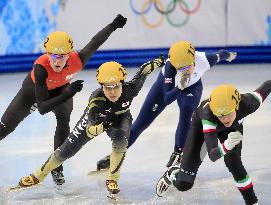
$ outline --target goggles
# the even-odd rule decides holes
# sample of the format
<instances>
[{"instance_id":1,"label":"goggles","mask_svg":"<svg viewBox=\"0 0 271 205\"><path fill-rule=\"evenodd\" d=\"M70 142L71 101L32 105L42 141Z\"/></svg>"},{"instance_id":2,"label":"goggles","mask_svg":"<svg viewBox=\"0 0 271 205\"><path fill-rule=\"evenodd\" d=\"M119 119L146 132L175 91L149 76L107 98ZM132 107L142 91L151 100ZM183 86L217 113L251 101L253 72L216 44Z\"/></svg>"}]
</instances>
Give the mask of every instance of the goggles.
<instances>
[{"instance_id":1,"label":"goggles","mask_svg":"<svg viewBox=\"0 0 271 205\"><path fill-rule=\"evenodd\" d=\"M113 90L118 89L123 85L120 83L116 83L118 84L108 85L103 85L103 88L106 90L110 90L115 89Z\"/></svg>"},{"instance_id":2,"label":"goggles","mask_svg":"<svg viewBox=\"0 0 271 205\"><path fill-rule=\"evenodd\" d=\"M50 53L52 59L55 60L64 60L67 56L69 54L64 54L60 55L58 54L54 54Z\"/></svg>"},{"instance_id":3,"label":"goggles","mask_svg":"<svg viewBox=\"0 0 271 205\"><path fill-rule=\"evenodd\" d=\"M183 67L177 68L177 72L178 71L182 72L187 70L191 68L193 66L191 65L187 65L189 66L185 66Z\"/></svg>"}]
</instances>

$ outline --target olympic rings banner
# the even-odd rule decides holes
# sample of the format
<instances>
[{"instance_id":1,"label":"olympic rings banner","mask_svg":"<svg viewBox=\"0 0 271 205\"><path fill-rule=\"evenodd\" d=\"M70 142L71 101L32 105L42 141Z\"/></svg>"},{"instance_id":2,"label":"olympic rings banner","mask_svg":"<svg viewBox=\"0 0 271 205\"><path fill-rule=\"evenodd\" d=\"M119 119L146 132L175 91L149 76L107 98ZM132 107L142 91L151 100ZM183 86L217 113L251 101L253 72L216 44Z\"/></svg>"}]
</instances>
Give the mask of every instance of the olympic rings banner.
<instances>
[{"instance_id":1,"label":"olympic rings banner","mask_svg":"<svg viewBox=\"0 0 271 205\"><path fill-rule=\"evenodd\" d=\"M69 33L73 37L76 49L82 48L99 30L112 21L119 12L128 18L127 25L122 29L117 30L103 46L102 49L122 49L155 48L168 47L174 42L180 40L189 40L196 46L240 46L263 45L271 45L271 0L156 0L41 0L37 1L29 0L1 0L0 7L0 54L37 53L43 51L42 45L44 39L49 32L57 30L63 30Z\"/></svg>"}]
</instances>

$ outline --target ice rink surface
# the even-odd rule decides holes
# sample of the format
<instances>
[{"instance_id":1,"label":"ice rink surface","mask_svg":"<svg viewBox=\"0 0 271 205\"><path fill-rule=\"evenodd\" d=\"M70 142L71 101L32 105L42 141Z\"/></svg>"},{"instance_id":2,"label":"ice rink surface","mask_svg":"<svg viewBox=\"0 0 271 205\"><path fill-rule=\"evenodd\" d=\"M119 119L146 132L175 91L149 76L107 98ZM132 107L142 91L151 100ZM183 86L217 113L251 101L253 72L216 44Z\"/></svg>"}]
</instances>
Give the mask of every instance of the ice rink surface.
<instances>
[{"instance_id":1,"label":"ice rink surface","mask_svg":"<svg viewBox=\"0 0 271 205\"><path fill-rule=\"evenodd\" d=\"M42 185L36 188L14 193L6 193L5 191L8 187L16 185L21 177L29 174L35 170L46 160L53 149L53 138L56 121L52 113L42 116L36 111L23 121L14 132L0 142L0 205L24 204L51 205L68 205L111 204L106 197L105 174L94 177L87 176L88 171L96 169L96 161L111 152L111 142L106 135L99 136L84 146L75 156L64 163L64 171L66 183L60 191L54 185L50 175ZM163 198L155 198L155 186L157 181L164 172L166 163L173 150L175 132L179 111L176 103L172 103L139 138L135 144L128 150L122 170L119 185L121 190L120 199L120 204L167 204L190 205L240 205L244 203L240 193L235 186L231 174L227 171L222 158L214 163L206 157L200 169L194 187L188 192L179 192L172 187ZM258 111L246 118L244 125L244 133L242 159L245 166L254 183L254 187L261 205L271 205L271 118L271 97L269 96ZM222 83L234 83L241 93L254 91L264 80L271 79L271 65L243 65L225 66L221 65L214 67L206 73L203 79L204 86L203 99L207 97L215 86ZM70 124L72 128L80 117L86 105L91 92L98 87L95 78L95 71L82 71L75 79L85 79L83 90L74 97L74 107ZM18 74L1 74L0 79L0 113L2 114L19 89L26 73ZM149 76L140 93L131 106L132 113L135 119L151 85L156 80L158 71ZM128 69L128 79L132 78L137 69Z\"/></svg>"}]
</instances>

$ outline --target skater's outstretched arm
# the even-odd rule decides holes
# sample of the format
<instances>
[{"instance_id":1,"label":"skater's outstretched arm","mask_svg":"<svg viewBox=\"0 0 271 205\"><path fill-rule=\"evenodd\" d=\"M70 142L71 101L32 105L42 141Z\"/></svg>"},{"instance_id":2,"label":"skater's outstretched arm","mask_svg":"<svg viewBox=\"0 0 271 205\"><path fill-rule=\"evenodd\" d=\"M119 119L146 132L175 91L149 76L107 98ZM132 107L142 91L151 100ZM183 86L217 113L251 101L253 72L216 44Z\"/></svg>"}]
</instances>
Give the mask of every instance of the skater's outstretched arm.
<instances>
[{"instance_id":1,"label":"skater's outstretched arm","mask_svg":"<svg viewBox=\"0 0 271 205\"><path fill-rule=\"evenodd\" d=\"M160 55L160 57L147 62L142 65L139 70L133 78L133 79L126 84L134 91L132 94L133 96L137 96L143 85L145 81L147 76L155 70L160 67L164 65L164 56L162 55Z\"/></svg>"},{"instance_id":2,"label":"skater's outstretched arm","mask_svg":"<svg viewBox=\"0 0 271 205\"><path fill-rule=\"evenodd\" d=\"M210 67L214 66L215 65L221 61L225 60L229 62L230 62L236 58L237 57L237 53L235 52L230 52L226 50L219 50L218 52L210 53L206 53L206 57L210 65Z\"/></svg>"},{"instance_id":3,"label":"skater's outstretched arm","mask_svg":"<svg viewBox=\"0 0 271 205\"><path fill-rule=\"evenodd\" d=\"M123 17L120 13L114 20L95 35L91 40L79 53L83 66L85 66L90 58L97 50L109 37L117 28L124 28L122 27L126 24L127 18Z\"/></svg>"}]
</instances>

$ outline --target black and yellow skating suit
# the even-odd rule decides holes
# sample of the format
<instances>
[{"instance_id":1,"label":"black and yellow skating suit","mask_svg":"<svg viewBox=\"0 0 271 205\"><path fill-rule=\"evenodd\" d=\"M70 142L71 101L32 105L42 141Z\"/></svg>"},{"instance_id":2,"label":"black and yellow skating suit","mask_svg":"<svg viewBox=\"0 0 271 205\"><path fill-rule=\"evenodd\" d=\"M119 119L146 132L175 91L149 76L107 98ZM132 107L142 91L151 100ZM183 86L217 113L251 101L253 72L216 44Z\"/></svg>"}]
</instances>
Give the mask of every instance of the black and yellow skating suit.
<instances>
[{"instance_id":1,"label":"black and yellow skating suit","mask_svg":"<svg viewBox=\"0 0 271 205\"><path fill-rule=\"evenodd\" d=\"M112 152L110 160L111 164L109 171L108 180L118 181L119 177L120 169L126 153L132 120L132 116L129 108L134 97L137 96L145 81L146 75L140 70L131 81L122 83L122 93L120 97L116 102L112 102L107 99L104 94L102 88L95 90L91 95L87 106L82 116L63 144L51 155L44 165L35 172L34 175L40 182L44 180L49 171L60 165L67 159L76 154L87 142L95 137L88 135L86 129L91 126L101 123L104 124L105 131L112 141Z\"/></svg>"}]
</instances>

